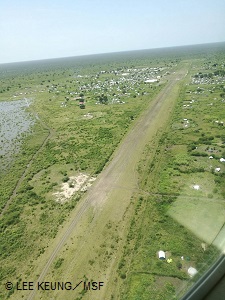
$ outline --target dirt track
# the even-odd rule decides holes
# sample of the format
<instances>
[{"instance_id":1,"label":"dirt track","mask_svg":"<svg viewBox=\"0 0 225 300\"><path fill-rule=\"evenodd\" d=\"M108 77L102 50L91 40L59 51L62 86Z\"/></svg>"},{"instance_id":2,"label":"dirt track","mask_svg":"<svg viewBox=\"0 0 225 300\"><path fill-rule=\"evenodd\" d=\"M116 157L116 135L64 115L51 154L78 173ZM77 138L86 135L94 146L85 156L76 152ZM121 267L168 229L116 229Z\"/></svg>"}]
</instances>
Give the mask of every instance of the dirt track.
<instances>
[{"instance_id":1,"label":"dirt track","mask_svg":"<svg viewBox=\"0 0 225 300\"><path fill-rule=\"evenodd\" d=\"M133 191L138 188L136 174L137 164L141 157L145 145L152 139L159 129L166 125L178 93L177 83L187 74L187 69L183 69L171 75L170 81L167 84L150 104L148 108L139 118L120 144L115 152L111 161L105 168L91 188L87 193L85 198L79 204L74 212L72 221L67 226L58 238L58 243L52 251L44 267L40 268L38 282L43 281L48 272L53 261L59 253L65 243L71 235L78 235L77 231L79 231L78 227L87 213L91 206L94 210L94 219L86 229L93 232L98 231L99 236L105 224L104 217L109 213L111 218L118 222L122 220L124 213L129 205ZM84 270L89 268L85 264L88 260L88 252L84 252L84 243L89 243L89 248L95 247L98 242L96 234L91 241L84 236L82 242L76 248L76 257L79 257L79 261L74 261L73 269L76 269L78 274L80 269ZM105 282L109 282L111 277L112 270L116 263L116 257L105 271ZM103 291L86 299L108 299L109 292ZM72 299L67 297L71 294L59 294L54 293L54 299L64 299ZM27 300L40 299L35 290L30 293ZM48 297L42 299L51 299L46 295ZM85 274L82 270L81 274Z\"/></svg>"},{"instance_id":2,"label":"dirt track","mask_svg":"<svg viewBox=\"0 0 225 300\"><path fill-rule=\"evenodd\" d=\"M21 176L17 182L15 187L9 199L2 210L0 214L0 218L2 217L9 207L9 206L12 201L16 196L19 189L26 175L27 175L31 165L33 164L33 162L41 151L42 151L48 141L52 137L54 133L52 129L47 126L44 122L39 119L40 124L41 122L42 127L47 129L48 130L48 134L43 141L39 148L34 154L26 166L24 171ZM37 115L33 110L32 112L33 114L37 116Z\"/></svg>"}]
</instances>

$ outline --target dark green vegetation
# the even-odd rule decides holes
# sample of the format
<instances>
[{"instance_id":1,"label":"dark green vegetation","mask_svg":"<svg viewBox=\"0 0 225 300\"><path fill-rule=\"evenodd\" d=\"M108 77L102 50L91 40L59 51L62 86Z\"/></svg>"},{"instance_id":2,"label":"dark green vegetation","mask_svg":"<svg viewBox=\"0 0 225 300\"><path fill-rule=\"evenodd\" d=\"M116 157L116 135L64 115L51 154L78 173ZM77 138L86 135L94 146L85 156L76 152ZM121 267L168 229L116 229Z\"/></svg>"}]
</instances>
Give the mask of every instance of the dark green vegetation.
<instances>
[{"instance_id":1,"label":"dark green vegetation","mask_svg":"<svg viewBox=\"0 0 225 300\"><path fill-rule=\"evenodd\" d=\"M187 229L173 219L173 210L169 215L169 210L180 196L189 198L197 195L186 183L208 186L199 192L212 203L215 198L220 203L224 196L224 163L218 161L220 157L225 157L223 125L224 117L224 51L221 45L215 45L208 49L199 47L153 52L144 51L82 58L57 60L0 66L1 82L0 101L7 101L26 98L31 99L31 105L27 109L36 120L32 128L32 134L24 137L20 152L11 163L9 170L0 170L0 198L1 210L6 209L0 220L0 278L1 284L8 280L14 281L29 278L34 268L36 259L45 253L49 245L84 193L80 190L64 203L57 202L53 193L59 191L62 183L69 183L72 189L71 177L81 173L96 177L108 162L117 146L130 127L151 100L160 90L167 80L169 73L174 72L181 61L193 61L186 86L180 87L180 95L172 119L164 133L159 132L152 144L147 147L139 168L139 176L140 194L133 196L135 211L131 223L123 256L118 267L118 275L124 287L123 293L129 295L129 299L170 299L181 282L188 278L186 269L190 263L199 270L207 267L218 253L209 240L205 252L201 249L201 239L197 239L193 232L194 228ZM157 259L157 251L163 249L174 259L170 265ZM55 262L54 268L58 269L63 263L63 257ZM145 84L145 80L156 78L159 82ZM1 289L0 298L8 296ZM22 179L13 196L19 177ZM214 156L212 160L207 159L209 155ZM214 172L217 167L222 169L218 172Z\"/></svg>"}]
</instances>

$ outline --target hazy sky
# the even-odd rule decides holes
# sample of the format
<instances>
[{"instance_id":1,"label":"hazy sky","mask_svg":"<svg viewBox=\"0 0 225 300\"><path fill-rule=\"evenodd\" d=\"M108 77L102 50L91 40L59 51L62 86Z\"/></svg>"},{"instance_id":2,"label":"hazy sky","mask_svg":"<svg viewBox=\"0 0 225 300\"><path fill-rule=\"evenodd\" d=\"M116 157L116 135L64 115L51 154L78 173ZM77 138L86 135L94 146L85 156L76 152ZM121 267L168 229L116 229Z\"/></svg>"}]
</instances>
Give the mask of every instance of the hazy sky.
<instances>
[{"instance_id":1,"label":"hazy sky","mask_svg":"<svg viewBox=\"0 0 225 300\"><path fill-rule=\"evenodd\" d=\"M0 63L80 55L131 50L156 48L163 47L225 41L225 0L123 0L21 0L0 0Z\"/></svg>"}]
</instances>

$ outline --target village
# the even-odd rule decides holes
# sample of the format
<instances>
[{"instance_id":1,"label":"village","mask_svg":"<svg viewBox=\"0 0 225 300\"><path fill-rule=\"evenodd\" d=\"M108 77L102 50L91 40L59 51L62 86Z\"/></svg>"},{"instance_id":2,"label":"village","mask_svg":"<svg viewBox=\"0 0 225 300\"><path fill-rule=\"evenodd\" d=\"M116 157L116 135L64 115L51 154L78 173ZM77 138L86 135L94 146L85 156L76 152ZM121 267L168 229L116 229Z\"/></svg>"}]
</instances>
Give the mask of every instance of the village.
<instances>
[{"instance_id":1,"label":"village","mask_svg":"<svg viewBox=\"0 0 225 300\"><path fill-rule=\"evenodd\" d=\"M165 77L169 74L168 67L156 67L148 68L121 68L121 70L101 71L92 75L74 75L75 79L65 84L61 84L53 85L46 90L51 94L54 94L54 98L62 94L66 94L65 101L61 103L62 108L66 106L68 101L78 101L80 108L84 108L89 98L91 101L94 97L95 104L125 104L127 98L135 98L138 96L147 94L153 89L155 85L162 84L166 81ZM74 89L70 87L74 85ZM85 99L85 105L84 102L84 97Z\"/></svg>"}]
</instances>

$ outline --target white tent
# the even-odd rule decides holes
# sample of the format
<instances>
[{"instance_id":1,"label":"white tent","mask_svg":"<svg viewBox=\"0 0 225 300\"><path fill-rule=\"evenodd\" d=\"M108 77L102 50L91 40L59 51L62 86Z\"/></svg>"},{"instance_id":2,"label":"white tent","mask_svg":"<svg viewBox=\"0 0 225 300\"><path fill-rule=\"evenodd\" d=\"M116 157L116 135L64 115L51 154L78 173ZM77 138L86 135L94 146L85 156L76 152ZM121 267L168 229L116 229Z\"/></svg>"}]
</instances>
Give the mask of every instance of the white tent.
<instances>
[{"instance_id":1,"label":"white tent","mask_svg":"<svg viewBox=\"0 0 225 300\"><path fill-rule=\"evenodd\" d=\"M157 81L157 79L149 79L145 80L145 83L152 83Z\"/></svg>"},{"instance_id":2,"label":"white tent","mask_svg":"<svg viewBox=\"0 0 225 300\"><path fill-rule=\"evenodd\" d=\"M160 250L158 253L159 260L160 259L165 259L166 257L166 255L164 251Z\"/></svg>"},{"instance_id":3,"label":"white tent","mask_svg":"<svg viewBox=\"0 0 225 300\"><path fill-rule=\"evenodd\" d=\"M195 268L191 267L189 267L188 272L189 276L191 277L195 276L198 272Z\"/></svg>"},{"instance_id":4,"label":"white tent","mask_svg":"<svg viewBox=\"0 0 225 300\"><path fill-rule=\"evenodd\" d=\"M195 185L192 187L196 190L199 190L200 188L200 186L196 184L197 185Z\"/></svg>"}]
</instances>

